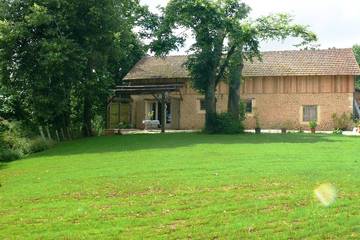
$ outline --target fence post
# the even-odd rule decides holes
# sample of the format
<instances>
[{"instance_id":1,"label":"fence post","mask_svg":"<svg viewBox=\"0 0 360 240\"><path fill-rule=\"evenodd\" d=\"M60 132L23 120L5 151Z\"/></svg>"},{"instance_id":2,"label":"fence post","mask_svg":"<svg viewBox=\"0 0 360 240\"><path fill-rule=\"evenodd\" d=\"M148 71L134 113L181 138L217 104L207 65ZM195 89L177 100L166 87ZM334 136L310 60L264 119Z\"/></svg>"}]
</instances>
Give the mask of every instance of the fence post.
<instances>
[{"instance_id":1,"label":"fence post","mask_svg":"<svg viewBox=\"0 0 360 240\"><path fill-rule=\"evenodd\" d=\"M55 130L56 135L58 143L59 141L60 143L60 138L58 132L58 130Z\"/></svg>"},{"instance_id":2,"label":"fence post","mask_svg":"<svg viewBox=\"0 0 360 240\"><path fill-rule=\"evenodd\" d=\"M44 141L46 141L46 140L43 130L42 126L39 126L39 131L41 136Z\"/></svg>"},{"instance_id":3,"label":"fence post","mask_svg":"<svg viewBox=\"0 0 360 240\"><path fill-rule=\"evenodd\" d=\"M72 140L72 136L70 134L69 128L66 128L69 141L70 140Z\"/></svg>"},{"instance_id":4,"label":"fence post","mask_svg":"<svg viewBox=\"0 0 360 240\"><path fill-rule=\"evenodd\" d=\"M49 129L48 125L47 127L46 125L46 129L49 141L50 140L52 140L51 135Z\"/></svg>"},{"instance_id":5,"label":"fence post","mask_svg":"<svg viewBox=\"0 0 360 240\"><path fill-rule=\"evenodd\" d=\"M64 141L66 140L63 129L62 127L60 131L61 132L62 138Z\"/></svg>"}]
</instances>

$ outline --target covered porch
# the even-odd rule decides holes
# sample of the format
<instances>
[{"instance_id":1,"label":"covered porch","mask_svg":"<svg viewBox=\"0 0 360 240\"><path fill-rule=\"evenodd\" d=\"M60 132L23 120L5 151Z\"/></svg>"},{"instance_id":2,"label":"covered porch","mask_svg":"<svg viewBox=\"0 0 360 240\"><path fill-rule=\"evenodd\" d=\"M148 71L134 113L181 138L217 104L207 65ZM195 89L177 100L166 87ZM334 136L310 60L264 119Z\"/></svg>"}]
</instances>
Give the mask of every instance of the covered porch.
<instances>
[{"instance_id":1,"label":"covered porch","mask_svg":"<svg viewBox=\"0 0 360 240\"><path fill-rule=\"evenodd\" d=\"M182 98L180 90L184 85L181 83L163 83L161 84L126 85L119 85L114 90L114 96L109 100L108 107L108 116L107 127L111 132L111 129L123 129L160 130L161 132L165 132L165 130L176 130L180 128L180 104Z\"/></svg>"}]
</instances>

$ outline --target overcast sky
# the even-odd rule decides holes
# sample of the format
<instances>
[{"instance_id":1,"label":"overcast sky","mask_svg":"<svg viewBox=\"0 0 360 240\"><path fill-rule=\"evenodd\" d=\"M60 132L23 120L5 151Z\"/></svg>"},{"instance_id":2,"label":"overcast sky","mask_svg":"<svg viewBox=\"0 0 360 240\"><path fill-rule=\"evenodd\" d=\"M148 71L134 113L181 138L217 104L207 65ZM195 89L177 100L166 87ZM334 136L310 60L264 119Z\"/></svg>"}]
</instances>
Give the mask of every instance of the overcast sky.
<instances>
[{"instance_id":1,"label":"overcast sky","mask_svg":"<svg viewBox=\"0 0 360 240\"><path fill-rule=\"evenodd\" d=\"M356 43L360 43L360 0L244 0L252 9L250 17L255 18L262 15L267 15L271 13L285 12L291 14L294 18L296 23L307 25L318 35L320 48L328 48L333 47L342 48L346 48L350 47ZM279 50L296 49L293 45L299 42L292 40L287 40L283 42L278 42L262 43L262 50ZM157 5L165 6L168 0L141 0L142 4L149 5L151 10L156 11ZM183 49L176 54L184 54L186 49ZM186 44L189 45L191 41Z\"/></svg>"}]
</instances>

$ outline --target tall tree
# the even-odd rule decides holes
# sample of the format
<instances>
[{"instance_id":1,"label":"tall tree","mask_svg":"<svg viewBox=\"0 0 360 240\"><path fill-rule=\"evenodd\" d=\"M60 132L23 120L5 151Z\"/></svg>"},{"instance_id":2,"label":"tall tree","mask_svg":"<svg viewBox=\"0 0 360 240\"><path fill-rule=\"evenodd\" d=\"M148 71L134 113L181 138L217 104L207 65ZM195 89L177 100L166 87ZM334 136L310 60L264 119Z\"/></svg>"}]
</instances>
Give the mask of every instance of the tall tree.
<instances>
[{"instance_id":1,"label":"tall tree","mask_svg":"<svg viewBox=\"0 0 360 240\"><path fill-rule=\"evenodd\" d=\"M32 123L53 125L59 127L67 127L71 124L81 124L84 135L91 135L92 121L96 115L103 115L107 98L110 92L109 90L144 53L143 47L133 29L140 18L138 15L145 10L140 7L138 0L80 0L76 1L68 0L2 0L0 7L0 74L1 82L11 96L19 96L22 100L22 107Z\"/></svg>"},{"instance_id":2,"label":"tall tree","mask_svg":"<svg viewBox=\"0 0 360 240\"><path fill-rule=\"evenodd\" d=\"M258 18L255 22L241 23L235 34L230 33L230 40L229 45L230 49L234 49L234 52L230 54L229 75L228 79L229 87L228 112L232 113L233 117L239 120L240 98L240 91L242 72L244 65L244 60L252 61L254 57L255 57L261 60L261 54L259 50L259 41L276 40L283 40L288 37L300 38L303 40L296 46L306 46L312 42L316 41L317 39L316 35L312 32L308 30L308 27L292 23L292 18L286 14L276 14L274 15L266 16Z\"/></svg>"},{"instance_id":3,"label":"tall tree","mask_svg":"<svg viewBox=\"0 0 360 240\"><path fill-rule=\"evenodd\" d=\"M248 18L250 8L245 4L237 0L219 0L215 1L207 0L171 0L163 11L163 14L160 19L160 24L155 33L155 40L152 45L152 50L158 55L165 55L170 51L184 45L185 37L175 35L174 30L181 28L189 29L195 39L195 43L190 47L189 51L191 54L186 64L192 76L192 84L197 90L205 95L206 109L206 116L205 129L211 131L211 123L216 114L216 98L215 96L216 88L220 81L224 79L225 74L229 72L229 67L233 70L230 75L231 79L239 79L241 76L242 57L250 58L260 55L259 50L259 40L263 38L270 38L288 36L290 31L293 35L303 37L306 42L315 39L315 35L308 31L306 27L299 25L290 25L290 18L280 15L281 17L272 17L260 19L255 26ZM231 98L229 106L230 110L238 113L238 97L235 93L238 89L241 83L231 80L229 85L231 89Z\"/></svg>"}]
</instances>

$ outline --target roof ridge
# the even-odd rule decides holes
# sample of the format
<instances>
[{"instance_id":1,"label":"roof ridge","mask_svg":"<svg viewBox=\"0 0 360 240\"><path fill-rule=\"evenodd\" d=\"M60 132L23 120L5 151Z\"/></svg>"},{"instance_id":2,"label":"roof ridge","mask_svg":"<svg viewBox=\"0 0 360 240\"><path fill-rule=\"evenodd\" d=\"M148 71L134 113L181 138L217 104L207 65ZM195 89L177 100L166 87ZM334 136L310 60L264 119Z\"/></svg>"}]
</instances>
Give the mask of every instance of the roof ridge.
<instances>
[{"instance_id":1,"label":"roof ridge","mask_svg":"<svg viewBox=\"0 0 360 240\"><path fill-rule=\"evenodd\" d=\"M295 50L297 49L291 50L277 50L261 51L261 53L274 53L291 52L320 52L337 51L352 50L352 48L330 48L326 49L303 49Z\"/></svg>"},{"instance_id":2,"label":"roof ridge","mask_svg":"<svg viewBox=\"0 0 360 240\"><path fill-rule=\"evenodd\" d=\"M292 49L286 50L272 50L262 51L260 52L261 54L266 53L276 53L295 52L321 52L336 51L340 51L351 50L352 52L352 48L350 47L346 47L348 48L340 48L314 49L296 49L290 50ZM192 54L176 54L172 55L168 55L163 57L154 56L149 55L143 57L145 58L160 58L179 57L187 57L191 55Z\"/></svg>"},{"instance_id":3,"label":"roof ridge","mask_svg":"<svg viewBox=\"0 0 360 240\"><path fill-rule=\"evenodd\" d=\"M304 76L327 75L351 75L353 76L360 75L360 70L355 58L352 48L331 48L329 49L292 50L274 51L270 51L260 52L264 55L262 61L255 60L251 62L246 61L242 76ZM142 79L169 78L182 78L189 77L189 73L183 64L190 55L172 55L162 58L157 58L154 56L146 56L139 61L127 75L124 79Z\"/></svg>"}]
</instances>

